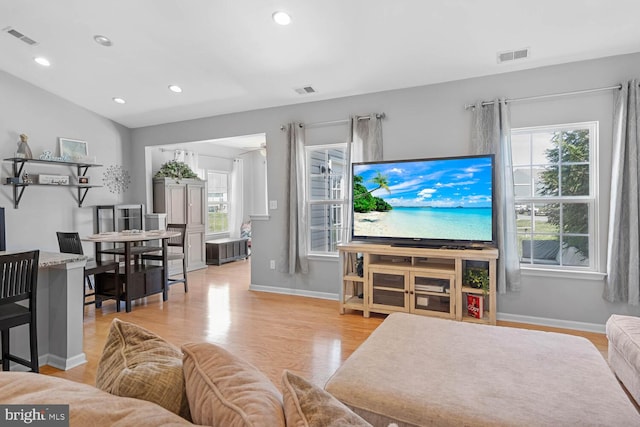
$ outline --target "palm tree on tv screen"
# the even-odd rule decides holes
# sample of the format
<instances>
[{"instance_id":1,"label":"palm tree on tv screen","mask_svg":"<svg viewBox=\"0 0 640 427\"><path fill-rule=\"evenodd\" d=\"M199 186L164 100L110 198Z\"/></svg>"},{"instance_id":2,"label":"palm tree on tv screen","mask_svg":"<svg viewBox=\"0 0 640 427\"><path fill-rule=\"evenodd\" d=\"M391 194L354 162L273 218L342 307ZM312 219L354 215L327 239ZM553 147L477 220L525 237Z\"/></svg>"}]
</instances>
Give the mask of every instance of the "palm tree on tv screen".
<instances>
[{"instance_id":1,"label":"palm tree on tv screen","mask_svg":"<svg viewBox=\"0 0 640 427\"><path fill-rule=\"evenodd\" d=\"M353 178L353 200L354 212L363 213L374 211L386 212L392 209L392 206L381 198L373 196L371 193L379 189L384 189L391 193L390 189L388 185L388 177L378 172L371 180L377 187L369 191L363 184L363 177L356 175Z\"/></svg>"}]
</instances>

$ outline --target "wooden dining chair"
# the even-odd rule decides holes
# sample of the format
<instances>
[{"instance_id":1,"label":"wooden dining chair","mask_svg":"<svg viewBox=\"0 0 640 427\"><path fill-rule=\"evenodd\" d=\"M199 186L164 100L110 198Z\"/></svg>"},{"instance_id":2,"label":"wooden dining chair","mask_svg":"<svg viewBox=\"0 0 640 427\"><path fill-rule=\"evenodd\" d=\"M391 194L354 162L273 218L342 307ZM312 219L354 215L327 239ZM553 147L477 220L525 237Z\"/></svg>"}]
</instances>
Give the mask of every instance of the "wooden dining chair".
<instances>
[{"instance_id":1,"label":"wooden dining chair","mask_svg":"<svg viewBox=\"0 0 640 427\"><path fill-rule=\"evenodd\" d=\"M39 373L39 368L37 340L36 303L39 254L39 250L26 252L0 255L0 323L2 354L2 371L9 371L11 361L30 368L34 372ZM10 341L10 329L25 324L29 324L29 335L30 361L11 354L9 345ZM19 303L23 301L28 301L27 306Z\"/></svg>"},{"instance_id":2,"label":"wooden dining chair","mask_svg":"<svg viewBox=\"0 0 640 427\"><path fill-rule=\"evenodd\" d=\"M184 291L188 293L187 273L187 269L185 251L186 229L186 224L167 224L166 231L175 231L180 232L180 236L173 237L168 239L167 245L169 249L167 256L167 261L178 260L182 260L182 277L174 278L169 277L167 285L170 285L178 283L184 283ZM162 255L153 253L151 254L146 254L142 255L142 260L147 260L162 261ZM180 248L180 251L173 251L169 248Z\"/></svg>"},{"instance_id":3,"label":"wooden dining chair","mask_svg":"<svg viewBox=\"0 0 640 427\"><path fill-rule=\"evenodd\" d=\"M114 276L114 290L113 295L117 302L116 308L119 313L120 307L119 300L120 296L118 278L119 262L112 260L105 261L99 260L87 260L84 270L85 283L84 290L83 299L85 305L90 305L95 303L98 309L101 305L101 300L104 296L104 293L98 294L91 281L92 275L95 281L95 275L107 272L113 272ZM84 255L80 238L78 232L56 232L57 236L60 252ZM84 301L88 296L94 296L94 301ZM87 287L93 292L87 293Z\"/></svg>"}]
</instances>

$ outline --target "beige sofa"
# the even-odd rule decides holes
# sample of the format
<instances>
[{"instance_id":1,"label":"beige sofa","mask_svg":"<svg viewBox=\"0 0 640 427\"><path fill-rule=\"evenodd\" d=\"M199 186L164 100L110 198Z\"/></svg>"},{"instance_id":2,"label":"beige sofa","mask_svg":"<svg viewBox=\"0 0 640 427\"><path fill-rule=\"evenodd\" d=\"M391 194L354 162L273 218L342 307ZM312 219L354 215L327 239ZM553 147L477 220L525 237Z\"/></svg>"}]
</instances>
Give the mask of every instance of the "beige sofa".
<instances>
[{"instance_id":1,"label":"beige sofa","mask_svg":"<svg viewBox=\"0 0 640 427\"><path fill-rule=\"evenodd\" d=\"M606 333L608 340L608 358L609 364L618 378L625 386L638 405L640 405L640 317L624 315L611 315L606 324Z\"/></svg>"},{"instance_id":2,"label":"beige sofa","mask_svg":"<svg viewBox=\"0 0 640 427\"><path fill-rule=\"evenodd\" d=\"M22 372L0 372L0 404L42 405L69 404L70 426L158 426L201 425L226 427L243 426L249 427L322 426L371 426L325 391L291 372L285 371L282 377L282 392L271 383L268 378L253 366L216 345L205 343L185 344L180 350L148 330L132 324L114 319L98 366L96 387L44 375ZM0 425L4 425L4 414L0 412Z\"/></svg>"},{"instance_id":3,"label":"beige sofa","mask_svg":"<svg viewBox=\"0 0 640 427\"><path fill-rule=\"evenodd\" d=\"M0 377L0 404L70 404L70 426L112 426L116 427L125 426L143 425L170 426L191 425L192 423L154 403L145 401L139 399L116 396L98 389L89 385L77 383L60 378L24 372L1 372Z\"/></svg>"},{"instance_id":4,"label":"beige sofa","mask_svg":"<svg viewBox=\"0 0 640 427\"><path fill-rule=\"evenodd\" d=\"M11 372L0 373L0 403L29 404L69 404L71 426L145 426L197 424L215 426L294 426L298 427L387 426L393 423L398 426L541 426L640 425L640 416L618 383L602 356L588 340L563 334L472 324L399 313L390 315L335 373L323 390L290 372L283 372L281 392L256 368L219 347L208 343L187 344L179 350L150 332L131 324L114 320L98 369L97 388L39 374Z\"/></svg>"}]
</instances>

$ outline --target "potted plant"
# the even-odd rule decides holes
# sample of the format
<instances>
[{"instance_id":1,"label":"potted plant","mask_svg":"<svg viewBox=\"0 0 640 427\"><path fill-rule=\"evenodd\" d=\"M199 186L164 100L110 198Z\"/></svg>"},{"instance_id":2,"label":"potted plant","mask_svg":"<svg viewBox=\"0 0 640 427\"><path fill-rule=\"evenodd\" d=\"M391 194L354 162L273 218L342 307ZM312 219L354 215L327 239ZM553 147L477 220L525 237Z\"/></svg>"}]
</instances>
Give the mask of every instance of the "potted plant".
<instances>
[{"instance_id":1,"label":"potted plant","mask_svg":"<svg viewBox=\"0 0 640 427\"><path fill-rule=\"evenodd\" d=\"M192 178L199 179L196 173L185 163L173 160L163 164L158 172L153 176L156 178L173 178L177 180L182 179L187 179Z\"/></svg>"},{"instance_id":2,"label":"potted plant","mask_svg":"<svg viewBox=\"0 0 640 427\"><path fill-rule=\"evenodd\" d=\"M487 296L489 292L489 283L490 283L488 270L484 268L466 268L464 275L464 282L467 286L478 289L482 289L483 293L483 296Z\"/></svg>"}]
</instances>

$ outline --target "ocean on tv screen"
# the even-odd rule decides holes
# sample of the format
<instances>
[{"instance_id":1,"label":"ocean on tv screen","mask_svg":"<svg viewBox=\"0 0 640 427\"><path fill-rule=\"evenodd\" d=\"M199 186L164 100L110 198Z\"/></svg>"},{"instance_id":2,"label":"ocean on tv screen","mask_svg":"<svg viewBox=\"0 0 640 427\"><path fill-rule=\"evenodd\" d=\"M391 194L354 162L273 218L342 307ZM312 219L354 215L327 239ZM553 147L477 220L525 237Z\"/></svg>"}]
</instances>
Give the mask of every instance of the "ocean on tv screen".
<instances>
[{"instance_id":1,"label":"ocean on tv screen","mask_svg":"<svg viewBox=\"0 0 640 427\"><path fill-rule=\"evenodd\" d=\"M364 237L382 237L482 241L492 241L492 163L490 157L466 157L415 161L386 162L354 165L353 224L353 235Z\"/></svg>"},{"instance_id":2,"label":"ocean on tv screen","mask_svg":"<svg viewBox=\"0 0 640 427\"><path fill-rule=\"evenodd\" d=\"M396 207L390 211L384 212L354 213L354 236L411 238L455 240L492 241L492 208L430 208Z\"/></svg>"}]
</instances>

